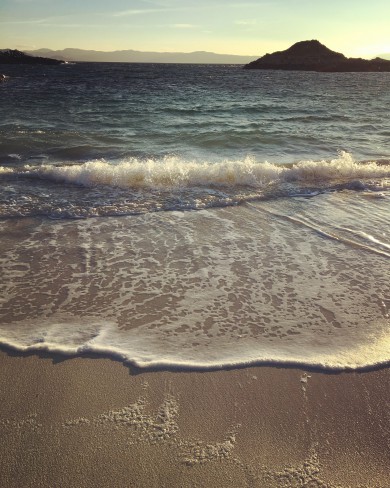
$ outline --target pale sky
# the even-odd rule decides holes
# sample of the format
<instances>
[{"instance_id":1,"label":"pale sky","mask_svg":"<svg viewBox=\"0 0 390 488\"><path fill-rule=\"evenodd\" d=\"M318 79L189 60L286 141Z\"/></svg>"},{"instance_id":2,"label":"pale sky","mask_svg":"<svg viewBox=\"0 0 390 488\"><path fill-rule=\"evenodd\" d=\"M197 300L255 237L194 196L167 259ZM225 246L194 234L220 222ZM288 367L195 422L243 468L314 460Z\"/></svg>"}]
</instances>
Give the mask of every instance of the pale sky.
<instances>
[{"instance_id":1,"label":"pale sky","mask_svg":"<svg viewBox=\"0 0 390 488\"><path fill-rule=\"evenodd\" d=\"M0 0L0 48L10 48L23 50L44 48L61 49L68 47L107 51L127 49L147 51L189 52L202 50L228 54L236 54L260 56L268 52L285 49L295 42L310 39L317 39L331 49L352 56L372 57L373 55L390 52L390 0L243 0L66 0Z\"/></svg>"}]
</instances>

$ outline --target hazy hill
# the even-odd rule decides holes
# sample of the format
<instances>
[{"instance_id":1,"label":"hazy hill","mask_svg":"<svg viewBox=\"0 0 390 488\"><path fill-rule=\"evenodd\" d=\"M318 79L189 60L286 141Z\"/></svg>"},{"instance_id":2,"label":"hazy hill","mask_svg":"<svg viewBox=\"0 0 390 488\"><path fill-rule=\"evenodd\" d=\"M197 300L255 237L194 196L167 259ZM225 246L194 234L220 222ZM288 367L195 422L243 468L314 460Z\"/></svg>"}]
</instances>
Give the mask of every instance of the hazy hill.
<instances>
[{"instance_id":1,"label":"hazy hill","mask_svg":"<svg viewBox=\"0 0 390 488\"><path fill-rule=\"evenodd\" d=\"M107 52L69 48L61 50L40 49L33 51L29 51L29 54L42 56L70 61L110 62L169 63L185 63L208 64L245 64L253 60L256 56L244 56L224 54L218 54L210 52L198 51L190 53L150 52L146 52L131 50L127 50Z\"/></svg>"}]
</instances>

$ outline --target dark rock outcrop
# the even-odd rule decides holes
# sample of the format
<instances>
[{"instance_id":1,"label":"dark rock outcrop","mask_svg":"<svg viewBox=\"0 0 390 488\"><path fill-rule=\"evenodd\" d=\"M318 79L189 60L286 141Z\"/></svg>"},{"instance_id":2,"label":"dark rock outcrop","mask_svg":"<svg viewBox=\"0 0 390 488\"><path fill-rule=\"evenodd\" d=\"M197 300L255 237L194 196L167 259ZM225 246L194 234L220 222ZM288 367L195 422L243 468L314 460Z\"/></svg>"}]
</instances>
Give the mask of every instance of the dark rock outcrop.
<instances>
[{"instance_id":1,"label":"dark rock outcrop","mask_svg":"<svg viewBox=\"0 0 390 488\"><path fill-rule=\"evenodd\" d=\"M7 49L5 50L0 50L0 64L34 64L55 65L60 64L63 62L58 60L41 57L37 57L28 55L20 51L16 50Z\"/></svg>"},{"instance_id":2,"label":"dark rock outcrop","mask_svg":"<svg viewBox=\"0 0 390 488\"><path fill-rule=\"evenodd\" d=\"M379 58L371 60L367 60L359 58L347 58L342 54L331 50L316 40L305 41L297 42L285 51L279 51L271 54L267 54L260 58L244 66L245 69L261 69L306 71L329 72L390 72L390 61Z\"/></svg>"}]
</instances>

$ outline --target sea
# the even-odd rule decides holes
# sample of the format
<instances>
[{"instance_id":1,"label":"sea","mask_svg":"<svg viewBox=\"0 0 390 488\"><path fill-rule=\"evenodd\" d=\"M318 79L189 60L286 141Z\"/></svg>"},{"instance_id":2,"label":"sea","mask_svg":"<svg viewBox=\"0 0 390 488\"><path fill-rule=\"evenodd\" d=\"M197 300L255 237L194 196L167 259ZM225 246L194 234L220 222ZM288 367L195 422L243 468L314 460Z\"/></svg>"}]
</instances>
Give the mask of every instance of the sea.
<instances>
[{"instance_id":1,"label":"sea","mask_svg":"<svg viewBox=\"0 0 390 488\"><path fill-rule=\"evenodd\" d=\"M112 357L141 368L216 369L258 364L299 366L335 370L359 370L390 364L390 73L330 73L248 70L236 65L195 65L72 63L55 66L0 66L9 79L0 84L0 337L2 347L23 351Z\"/></svg>"}]
</instances>

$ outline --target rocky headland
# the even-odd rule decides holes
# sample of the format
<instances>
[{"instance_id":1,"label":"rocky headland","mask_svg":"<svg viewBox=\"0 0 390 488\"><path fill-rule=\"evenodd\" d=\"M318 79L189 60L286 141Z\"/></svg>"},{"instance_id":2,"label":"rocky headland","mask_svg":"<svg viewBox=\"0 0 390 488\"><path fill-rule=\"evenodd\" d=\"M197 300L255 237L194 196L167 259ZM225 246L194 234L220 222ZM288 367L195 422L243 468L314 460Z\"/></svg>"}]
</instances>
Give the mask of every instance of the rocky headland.
<instances>
[{"instance_id":1,"label":"rocky headland","mask_svg":"<svg viewBox=\"0 0 390 488\"><path fill-rule=\"evenodd\" d=\"M360 58L348 58L342 54L331 50L317 40L310 40L296 43L286 50L264 55L260 58L244 66L245 69L282 70L306 71L329 72L390 72L390 61L379 58L368 60Z\"/></svg>"},{"instance_id":2,"label":"rocky headland","mask_svg":"<svg viewBox=\"0 0 390 488\"><path fill-rule=\"evenodd\" d=\"M6 49L4 50L0 50L0 64L34 64L53 65L57 65L63 62L59 60L33 56L29 55L17 50Z\"/></svg>"}]
</instances>

